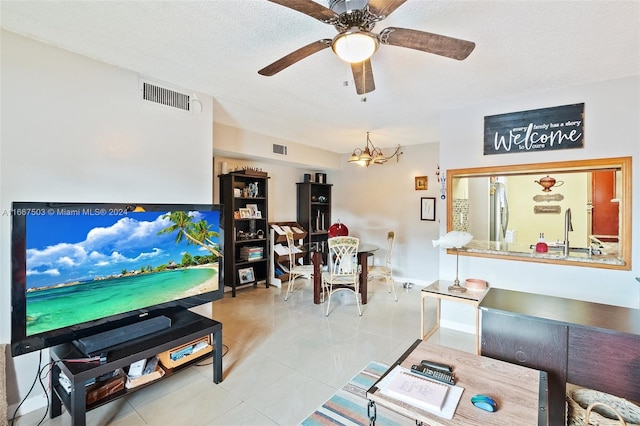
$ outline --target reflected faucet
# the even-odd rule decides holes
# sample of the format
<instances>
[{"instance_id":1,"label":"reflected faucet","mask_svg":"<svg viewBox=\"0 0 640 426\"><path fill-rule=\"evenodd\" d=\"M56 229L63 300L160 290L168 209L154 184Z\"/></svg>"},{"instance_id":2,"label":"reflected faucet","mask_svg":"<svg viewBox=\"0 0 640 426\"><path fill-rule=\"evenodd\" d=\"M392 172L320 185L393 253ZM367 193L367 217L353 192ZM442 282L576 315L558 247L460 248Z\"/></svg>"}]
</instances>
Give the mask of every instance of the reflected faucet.
<instances>
[{"instance_id":1,"label":"reflected faucet","mask_svg":"<svg viewBox=\"0 0 640 426\"><path fill-rule=\"evenodd\" d=\"M564 236L564 255L566 258L569 254L569 235L568 235L570 231L573 231L571 217L571 209L569 208L568 207L565 213Z\"/></svg>"}]
</instances>

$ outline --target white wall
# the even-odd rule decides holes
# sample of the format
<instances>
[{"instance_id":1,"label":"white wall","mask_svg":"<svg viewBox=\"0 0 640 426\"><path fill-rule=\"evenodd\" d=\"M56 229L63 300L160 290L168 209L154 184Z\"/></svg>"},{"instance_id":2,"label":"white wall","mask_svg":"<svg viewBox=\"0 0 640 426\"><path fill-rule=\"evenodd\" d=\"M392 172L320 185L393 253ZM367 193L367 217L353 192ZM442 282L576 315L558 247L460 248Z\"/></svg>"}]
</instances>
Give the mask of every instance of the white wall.
<instances>
[{"instance_id":1,"label":"white wall","mask_svg":"<svg viewBox=\"0 0 640 426\"><path fill-rule=\"evenodd\" d=\"M443 169L472 167L627 156L633 156L633 218L639 218L640 183L638 179L640 146L640 76L634 76L617 80L532 94L512 99L498 100L468 108L442 112L440 124L440 164ZM542 264L460 256L460 276L482 278L495 287L636 308L640 306L640 284L633 278L640 276L640 225L636 220L632 232L632 271L619 271L591 268ZM585 102L584 131L584 148L545 152L517 153L483 156L483 122L484 116L578 103ZM455 273L455 258L451 256L440 256L440 277L448 277ZM443 310L444 320L455 322L460 312L457 307L451 306ZM442 232L447 224L443 221Z\"/></svg>"},{"instance_id":2,"label":"white wall","mask_svg":"<svg viewBox=\"0 0 640 426\"><path fill-rule=\"evenodd\" d=\"M327 179L333 185L333 195L332 216L334 221L339 219L350 229L350 235L358 236L361 240L379 245L382 249L374 255L377 263L384 261L386 254L386 237L388 231L395 230L396 236L393 252L394 278L399 282L412 282L419 285L427 285L438 278L438 265L439 249L433 247L432 240L439 237L439 221L446 223L445 217L441 216L439 206L444 203L440 198L439 186L436 176L439 155L438 144L423 144L402 146L403 154L397 162L394 158L383 165L372 165L367 168L346 163L349 155L344 156L342 169L337 171L329 171ZM420 219L421 197L436 197L436 221L424 221ZM428 190L415 190L415 176L428 176ZM384 150L386 155L390 155L394 150Z\"/></svg>"},{"instance_id":3,"label":"white wall","mask_svg":"<svg viewBox=\"0 0 640 426\"><path fill-rule=\"evenodd\" d=\"M338 154L321 149L252 132L217 123L214 126L214 155L229 158L237 158L284 165L291 167L309 168L315 170L340 169L342 156ZM285 146L287 150L287 155L273 153L273 144Z\"/></svg>"},{"instance_id":4,"label":"white wall","mask_svg":"<svg viewBox=\"0 0 640 426\"><path fill-rule=\"evenodd\" d=\"M0 207L3 212L11 208L11 201L52 201L210 203L212 191L212 98L198 93L203 106L201 114L191 113L139 100L138 75L133 73L2 31L1 74ZM10 215L1 214L0 222L0 342L10 342ZM37 373L38 353L33 353L7 360L8 398L11 415L20 399L24 398ZM21 408L22 413L44 406L45 400L38 390ZM43 359L46 363L49 355L45 349Z\"/></svg>"}]
</instances>

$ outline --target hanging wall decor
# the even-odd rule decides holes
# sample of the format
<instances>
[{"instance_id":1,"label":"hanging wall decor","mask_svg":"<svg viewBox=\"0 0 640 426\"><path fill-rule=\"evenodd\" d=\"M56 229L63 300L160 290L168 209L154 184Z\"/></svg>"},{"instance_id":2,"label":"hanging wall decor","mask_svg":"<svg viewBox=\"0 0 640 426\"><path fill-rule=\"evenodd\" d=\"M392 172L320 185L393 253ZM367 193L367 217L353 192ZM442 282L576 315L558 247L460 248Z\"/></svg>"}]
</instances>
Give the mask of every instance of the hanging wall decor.
<instances>
[{"instance_id":1,"label":"hanging wall decor","mask_svg":"<svg viewBox=\"0 0 640 426\"><path fill-rule=\"evenodd\" d=\"M484 155L531 152L579 148L584 148L584 103L575 104L488 116L484 120Z\"/></svg>"},{"instance_id":2,"label":"hanging wall decor","mask_svg":"<svg viewBox=\"0 0 640 426\"><path fill-rule=\"evenodd\" d=\"M436 197L421 197L421 220L435 221L435 209Z\"/></svg>"}]
</instances>

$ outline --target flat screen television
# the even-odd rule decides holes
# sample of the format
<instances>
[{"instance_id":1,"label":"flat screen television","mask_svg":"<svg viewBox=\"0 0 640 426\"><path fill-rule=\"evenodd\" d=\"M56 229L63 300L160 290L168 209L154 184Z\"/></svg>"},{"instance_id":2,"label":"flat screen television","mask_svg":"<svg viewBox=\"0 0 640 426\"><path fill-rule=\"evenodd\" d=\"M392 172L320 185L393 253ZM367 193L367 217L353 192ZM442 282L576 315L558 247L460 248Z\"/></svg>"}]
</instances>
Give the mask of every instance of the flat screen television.
<instances>
[{"instance_id":1,"label":"flat screen television","mask_svg":"<svg viewBox=\"0 0 640 426\"><path fill-rule=\"evenodd\" d=\"M180 310L188 309L223 297L223 210L221 205L183 204L130 204L14 202L12 206L12 278L11 351L15 356L94 335Z\"/></svg>"}]
</instances>

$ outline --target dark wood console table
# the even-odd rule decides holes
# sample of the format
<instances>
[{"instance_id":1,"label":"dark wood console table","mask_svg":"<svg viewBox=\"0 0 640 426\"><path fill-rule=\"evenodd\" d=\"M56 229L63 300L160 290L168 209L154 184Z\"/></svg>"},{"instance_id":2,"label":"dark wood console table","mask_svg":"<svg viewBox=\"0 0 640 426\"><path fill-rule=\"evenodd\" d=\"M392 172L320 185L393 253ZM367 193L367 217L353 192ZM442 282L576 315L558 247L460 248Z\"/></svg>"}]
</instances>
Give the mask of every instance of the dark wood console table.
<instances>
[{"instance_id":1,"label":"dark wood console table","mask_svg":"<svg viewBox=\"0 0 640 426\"><path fill-rule=\"evenodd\" d=\"M180 366L166 371L165 378L189 366L206 358L213 357L213 382L219 384L222 380L222 324L187 310L172 314L172 326L168 329L157 332L134 341L128 342L109 349L106 363L101 365L97 363L70 363L63 360L81 358L85 357L73 344L69 343L50 348L52 367L50 382L52 390L51 419L61 415L63 404L71 416L73 426L85 426L85 412L153 384L162 379L130 389L126 389L101 399L90 405L86 404L85 383L90 380L142 359L149 358L163 352L211 334L213 351ZM71 393L66 392L59 382L59 372L63 372L72 383Z\"/></svg>"},{"instance_id":2,"label":"dark wood console table","mask_svg":"<svg viewBox=\"0 0 640 426\"><path fill-rule=\"evenodd\" d=\"M546 371L549 375L549 410L550 424L566 424L565 413L566 382L609 393L633 401L640 401L640 310L515 291L492 288L480 304L481 316L481 355Z\"/></svg>"}]
</instances>

